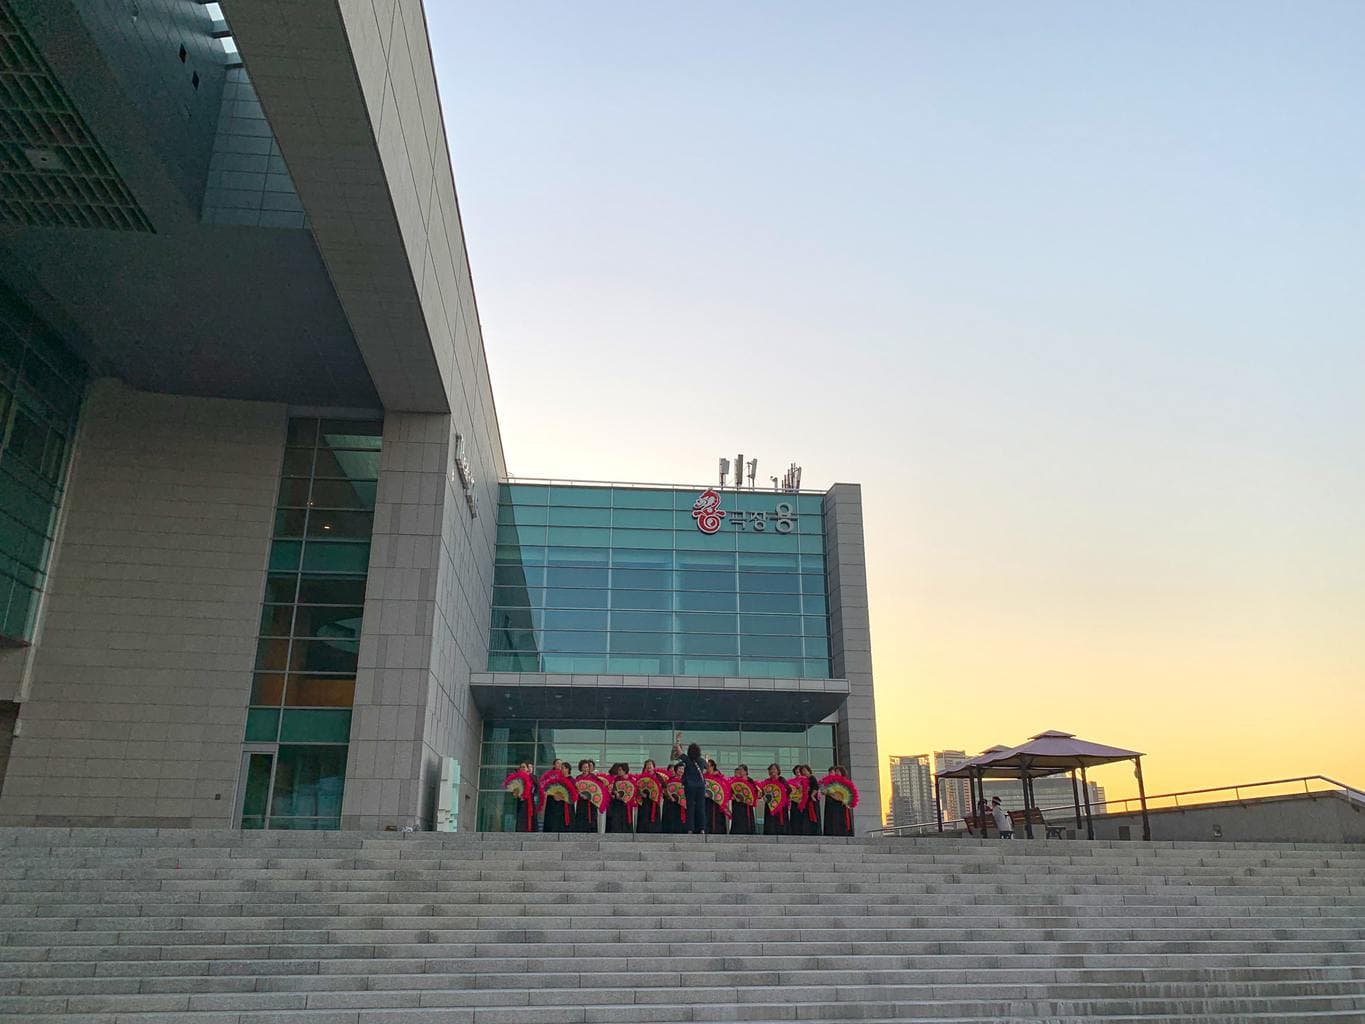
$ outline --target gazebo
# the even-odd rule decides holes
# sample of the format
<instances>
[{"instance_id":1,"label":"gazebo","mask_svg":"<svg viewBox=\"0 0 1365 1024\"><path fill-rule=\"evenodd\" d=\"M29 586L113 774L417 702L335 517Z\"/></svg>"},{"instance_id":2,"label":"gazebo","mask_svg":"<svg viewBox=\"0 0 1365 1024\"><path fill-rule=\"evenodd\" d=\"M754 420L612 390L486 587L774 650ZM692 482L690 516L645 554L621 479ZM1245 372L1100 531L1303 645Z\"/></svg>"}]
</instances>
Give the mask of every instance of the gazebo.
<instances>
[{"instance_id":1,"label":"gazebo","mask_svg":"<svg viewBox=\"0 0 1365 1024\"><path fill-rule=\"evenodd\" d=\"M939 832L943 831L941 779L968 779L973 813L977 812L984 795L983 781L987 779L1020 779L1023 794L1026 835L1033 839L1033 826L1030 813L1036 808L1032 783L1035 778L1069 773L1071 777L1077 828L1082 824L1082 796L1083 792L1087 839L1095 838L1086 772L1089 767L1128 760L1134 761L1143 825L1143 840L1150 841L1151 837L1141 764L1142 753L1082 740L1069 733L1052 730L1031 737L1028 742L1013 748L991 748L953 770L934 776ZM1080 787L1076 784L1078 770L1080 774Z\"/></svg>"}]
</instances>

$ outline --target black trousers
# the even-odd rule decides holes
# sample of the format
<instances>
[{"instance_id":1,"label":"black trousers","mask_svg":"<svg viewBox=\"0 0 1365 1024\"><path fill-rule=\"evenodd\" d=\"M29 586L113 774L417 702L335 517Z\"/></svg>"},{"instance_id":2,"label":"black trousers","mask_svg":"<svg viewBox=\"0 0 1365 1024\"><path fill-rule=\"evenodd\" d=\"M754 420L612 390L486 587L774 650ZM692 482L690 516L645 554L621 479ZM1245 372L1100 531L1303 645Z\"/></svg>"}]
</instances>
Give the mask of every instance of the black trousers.
<instances>
[{"instance_id":1,"label":"black trousers","mask_svg":"<svg viewBox=\"0 0 1365 1024\"><path fill-rule=\"evenodd\" d=\"M685 831L695 834L703 834L705 826L705 814L706 810L705 787L701 786L692 787L688 786L685 791L687 817Z\"/></svg>"}]
</instances>

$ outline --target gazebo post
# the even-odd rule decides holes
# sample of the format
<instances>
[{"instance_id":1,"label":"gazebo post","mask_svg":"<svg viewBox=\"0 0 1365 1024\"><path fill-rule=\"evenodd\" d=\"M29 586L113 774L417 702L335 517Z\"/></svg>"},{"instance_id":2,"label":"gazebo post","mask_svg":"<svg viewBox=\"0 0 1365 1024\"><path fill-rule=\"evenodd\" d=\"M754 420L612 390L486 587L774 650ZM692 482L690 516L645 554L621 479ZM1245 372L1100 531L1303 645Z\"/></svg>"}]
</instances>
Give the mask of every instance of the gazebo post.
<instances>
[{"instance_id":1,"label":"gazebo post","mask_svg":"<svg viewBox=\"0 0 1365 1024\"><path fill-rule=\"evenodd\" d=\"M1151 833L1141 765L1141 756L1134 758L1135 764L1135 774L1139 792L1143 830L1143 838L1146 842L1151 840Z\"/></svg>"},{"instance_id":2,"label":"gazebo post","mask_svg":"<svg viewBox=\"0 0 1365 1024\"><path fill-rule=\"evenodd\" d=\"M1031 839L1034 838L1029 814L1030 804L1029 770L1025 766L1021 775L1021 780L1023 792L1024 804L1025 830L1027 838Z\"/></svg>"},{"instance_id":3,"label":"gazebo post","mask_svg":"<svg viewBox=\"0 0 1365 1024\"><path fill-rule=\"evenodd\" d=\"M1081 771L1081 787L1083 792L1087 834L1087 839L1092 840L1095 838L1094 833L1092 812L1086 767L1082 764Z\"/></svg>"},{"instance_id":4,"label":"gazebo post","mask_svg":"<svg viewBox=\"0 0 1365 1024\"><path fill-rule=\"evenodd\" d=\"M935 788L935 804L937 824L937 830L940 834L944 831L943 824L942 799L941 790L941 780L936 772L934 776Z\"/></svg>"},{"instance_id":5,"label":"gazebo post","mask_svg":"<svg viewBox=\"0 0 1365 1024\"><path fill-rule=\"evenodd\" d=\"M1081 813L1080 798L1076 774L1076 770L1072 769L1070 774L1075 810L1075 822L1078 832L1082 824Z\"/></svg>"}]
</instances>

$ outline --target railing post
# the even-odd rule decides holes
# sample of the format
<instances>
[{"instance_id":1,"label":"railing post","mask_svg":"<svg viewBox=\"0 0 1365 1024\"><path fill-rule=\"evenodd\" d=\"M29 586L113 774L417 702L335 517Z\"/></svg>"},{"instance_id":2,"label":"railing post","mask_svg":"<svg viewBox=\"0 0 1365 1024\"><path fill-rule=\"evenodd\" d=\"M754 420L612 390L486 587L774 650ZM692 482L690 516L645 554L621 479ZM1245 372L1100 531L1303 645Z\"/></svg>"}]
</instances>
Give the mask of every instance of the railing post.
<instances>
[{"instance_id":1,"label":"railing post","mask_svg":"<svg viewBox=\"0 0 1365 1024\"><path fill-rule=\"evenodd\" d=\"M1135 760L1135 773L1141 804L1141 811L1143 826L1143 841L1150 841L1151 835L1145 791L1141 765L1141 758L1139 755Z\"/></svg>"}]
</instances>

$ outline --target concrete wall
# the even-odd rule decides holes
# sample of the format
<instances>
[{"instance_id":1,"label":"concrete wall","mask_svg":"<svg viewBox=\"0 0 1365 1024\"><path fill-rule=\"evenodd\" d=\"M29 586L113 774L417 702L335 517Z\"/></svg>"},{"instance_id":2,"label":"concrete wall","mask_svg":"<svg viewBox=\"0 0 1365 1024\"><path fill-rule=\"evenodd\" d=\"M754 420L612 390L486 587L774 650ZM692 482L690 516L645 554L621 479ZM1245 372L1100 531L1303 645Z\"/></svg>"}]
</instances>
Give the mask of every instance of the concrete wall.
<instances>
[{"instance_id":1,"label":"concrete wall","mask_svg":"<svg viewBox=\"0 0 1365 1024\"><path fill-rule=\"evenodd\" d=\"M1153 840L1293 842L1365 842L1365 806L1358 802L1353 803L1340 793L1318 793L1202 805L1189 808L1165 808L1148 812ZM1120 827L1128 827L1130 838L1140 839L1142 835L1141 813L1108 815L1094 819L1096 839L1118 839Z\"/></svg>"},{"instance_id":2,"label":"concrete wall","mask_svg":"<svg viewBox=\"0 0 1365 1024\"><path fill-rule=\"evenodd\" d=\"M823 504L833 676L849 680L850 695L838 717L836 729L838 746L861 796L855 817L856 831L882 826L882 806L876 729L866 568L860 486L853 484L836 484L826 493ZM829 766L814 766L819 775Z\"/></svg>"},{"instance_id":3,"label":"concrete wall","mask_svg":"<svg viewBox=\"0 0 1365 1024\"><path fill-rule=\"evenodd\" d=\"M285 432L285 408L279 405L146 394L104 378L92 384L86 396L67 495L64 532L53 562L45 615L0 801L0 824L74 824L225 827L230 821Z\"/></svg>"},{"instance_id":4,"label":"concrete wall","mask_svg":"<svg viewBox=\"0 0 1365 1024\"><path fill-rule=\"evenodd\" d=\"M497 456L485 443L468 447L482 514L472 519L453 465L456 430L452 416L392 413L386 417L343 814L344 828L379 828L388 825L431 827L442 756L455 756L464 768L466 806L473 814L481 723L470 694L470 674L486 669L496 520Z\"/></svg>"}]
</instances>

